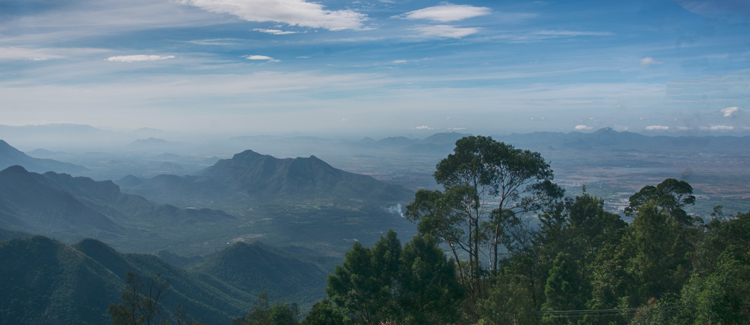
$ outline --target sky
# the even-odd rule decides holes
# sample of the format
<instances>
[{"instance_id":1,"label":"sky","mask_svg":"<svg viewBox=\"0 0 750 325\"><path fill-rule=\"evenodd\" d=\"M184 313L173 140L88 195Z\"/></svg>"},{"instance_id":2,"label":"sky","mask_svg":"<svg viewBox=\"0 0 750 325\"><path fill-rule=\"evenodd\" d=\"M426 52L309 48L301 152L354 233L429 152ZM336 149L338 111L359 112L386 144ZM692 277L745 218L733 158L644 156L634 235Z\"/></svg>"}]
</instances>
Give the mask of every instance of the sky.
<instances>
[{"instance_id":1,"label":"sky","mask_svg":"<svg viewBox=\"0 0 750 325\"><path fill-rule=\"evenodd\" d=\"M154 128L168 131L228 135L292 133L313 134L428 134L453 131L476 134L591 131L608 126L616 130L646 133L685 132L741 135L750 131L750 2L745 0L529 1L321 0L317 1L293 0L1 0L0 5L0 124L17 126L62 123L83 124L112 129Z\"/></svg>"}]
</instances>

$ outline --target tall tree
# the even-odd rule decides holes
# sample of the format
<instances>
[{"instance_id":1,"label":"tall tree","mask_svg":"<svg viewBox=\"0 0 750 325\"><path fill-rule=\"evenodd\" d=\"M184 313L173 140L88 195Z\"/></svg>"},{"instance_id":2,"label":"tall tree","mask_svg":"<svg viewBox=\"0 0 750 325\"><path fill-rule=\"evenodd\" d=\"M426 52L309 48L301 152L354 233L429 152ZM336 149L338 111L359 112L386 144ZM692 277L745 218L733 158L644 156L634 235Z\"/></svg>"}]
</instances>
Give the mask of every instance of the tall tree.
<instances>
[{"instance_id":1,"label":"tall tree","mask_svg":"<svg viewBox=\"0 0 750 325\"><path fill-rule=\"evenodd\" d=\"M434 323L447 324L454 323L458 318L458 307L463 297L463 288L459 285L455 271L455 261L447 259L434 237L427 235L417 235L402 248L393 231L389 231L386 237L381 238L372 249L367 248L358 243L347 253L345 262L336 268L334 274L329 276L326 291L330 298L349 320L356 324L377 324L387 321L394 321L399 324L417 324ZM340 318L333 313L326 311L326 305L319 305L320 315L315 318L332 316L337 322Z\"/></svg>"},{"instance_id":2,"label":"tall tree","mask_svg":"<svg viewBox=\"0 0 750 325\"><path fill-rule=\"evenodd\" d=\"M126 285L121 294L122 302L110 305L107 311L110 315L113 324L120 325L127 325L154 324L168 322L167 317L163 317L163 311L162 300L169 292L169 283L162 280L158 274L150 277L144 282L139 275L131 271L126 271Z\"/></svg>"},{"instance_id":3,"label":"tall tree","mask_svg":"<svg viewBox=\"0 0 750 325\"><path fill-rule=\"evenodd\" d=\"M645 303L652 298L660 298L665 294L678 292L688 278L690 271L689 254L693 248L687 237L688 231L683 228L678 221L671 218L667 210L660 210L656 202L650 201L642 205L628 230L629 230L623 241L624 248L633 254L629 261L628 270L635 286L632 291L631 302L634 306Z\"/></svg>"},{"instance_id":4,"label":"tall tree","mask_svg":"<svg viewBox=\"0 0 750 325\"><path fill-rule=\"evenodd\" d=\"M686 212L682 208L686 205L695 203L695 196L692 195L693 191L692 186L686 182L670 178L665 180L656 186L649 185L644 187L638 192L629 198L629 206L625 208L626 215L634 215L646 203L650 201L658 208L665 211L673 218L683 225L689 225L690 219Z\"/></svg>"},{"instance_id":5,"label":"tall tree","mask_svg":"<svg viewBox=\"0 0 750 325\"><path fill-rule=\"evenodd\" d=\"M299 316L299 307L295 304L290 305L285 303L283 299L272 304L270 303L267 292L263 291L258 296L251 311L245 316L234 320L232 324L239 325L294 325L298 324Z\"/></svg>"},{"instance_id":6,"label":"tall tree","mask_svg":"<svg viewBox=\"0 0 750 325\"><path fill-rule=\"evenodd\" d=\"M550 200L562 197L563 191L556 184L552 183L553 173L549 165L539 153L519 149L485 136L468 136L457 141L454 151L437 164L434 179L445 189L441 192L421 190L416 194L414 202L407 207L407 217L413 222L419 222L420 233L429 233L448 244L454 256L458 258L458 250L463 251L468 258L466 274L462 271L462 276L468 277L468 287L476 293L484 270L481 266L482 256L489 257L489 270L498 270L499 253L503 246L508 244L507 228L519 224L519 216L525 213L539 210ZM481 250L485 242L488 247L486 251Z\"/></svg>"}]
</instances>

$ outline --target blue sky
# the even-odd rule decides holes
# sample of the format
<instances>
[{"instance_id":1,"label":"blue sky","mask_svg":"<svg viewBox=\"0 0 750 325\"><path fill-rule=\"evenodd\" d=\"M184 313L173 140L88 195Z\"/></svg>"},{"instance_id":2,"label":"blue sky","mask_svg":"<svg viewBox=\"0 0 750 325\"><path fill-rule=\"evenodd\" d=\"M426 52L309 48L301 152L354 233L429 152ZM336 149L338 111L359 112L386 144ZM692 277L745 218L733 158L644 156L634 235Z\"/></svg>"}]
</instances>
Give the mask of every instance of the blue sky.
<instances>
[{"instance_id":1,"label":"blue sky","mask_svg":"<svg viewBox=\"0 0 750 325\"><path fill-rule=\"evenodd\" d=\"M315 2L299 0L203 0L63 1L5 0L0 2L0 124L17 125L72 123L123 129L146 127L204 134L246 134L298 132L313 134L426 134L449 131L483 134L519 132L593 130L604 127L645 133L680 132L746 133L750 128L750 5L745 0L609 1L474 1L324 0Z\"/></svg>"}]
</instances>

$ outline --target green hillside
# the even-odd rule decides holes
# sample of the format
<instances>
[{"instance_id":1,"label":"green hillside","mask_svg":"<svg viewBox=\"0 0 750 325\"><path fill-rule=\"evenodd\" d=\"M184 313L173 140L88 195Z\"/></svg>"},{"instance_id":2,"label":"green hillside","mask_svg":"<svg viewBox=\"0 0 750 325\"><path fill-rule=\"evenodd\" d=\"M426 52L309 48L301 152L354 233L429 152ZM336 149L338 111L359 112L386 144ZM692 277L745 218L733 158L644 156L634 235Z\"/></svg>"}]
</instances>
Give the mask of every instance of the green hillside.
<instances>
[{"instance_id":1,"label":"green hillside","mask_svg":"<svg viewBox=\"0 0 750 325\"><path fill-rule=\"evenodd\" d=\"M82 203L68 192L47 185L43 176L35 173L30 173L20 166L12 166L0 172L0 195L3 201L0 206L4 215L4 226L16 225L16 230L52 235L62 239L77 240L86 237L92 237L103 238L121 235L124 231L123 227L115 223L106 216ZM23 222L20 225L16 220Z\"/></svg>"},{"instance_id":2,"label":"green hillside","mask_svg":"<svg viewBox=\"0 0 750 325\"><path fill-rule=\"evenodd\" d=\"M73 177L67 174L59 174L51 172L40 174L29 172L20 166L12 166L0 172L0 228L48 236L70 243L89 237L105 240L110 244L126 251L151 252L193 238L196 231L200 232L228 222L235 221L236 217L219 210L203 209L181 209L171 205L156 204L140 196L122 193L117 185L110 181L97 181L84 177Z\"/></svg>"},{"instance_id":3,"label":"green hillside","mask_svg":"<svg viewBox=\"0 0 750 325\"><path fill-rule=\"evenodd\" d=\"M18 239L0 242L0 283L0 319L7 324L103 324L107 321L106 310L110 302L116 302L119 298L119 291L124 282L116 275L93 259L65 244L42 236L37 236L27 239Z\"/></svg>"},{"instance_id":4,"label":"green hillside","mask_svg":"<svg viewBox=\"0 0 750 325\"><path fill-rule=\"evenodd\" d=\"M256 295L263 291L270 292L272 300L284 297L289 301L298 302L304 307L313 303L323 297L328 272L312 263L302 261L282 251L258 242L250 243L238 242L192 268L192 272L207 274L252 294Z\"/></svg>"}]
</instances>

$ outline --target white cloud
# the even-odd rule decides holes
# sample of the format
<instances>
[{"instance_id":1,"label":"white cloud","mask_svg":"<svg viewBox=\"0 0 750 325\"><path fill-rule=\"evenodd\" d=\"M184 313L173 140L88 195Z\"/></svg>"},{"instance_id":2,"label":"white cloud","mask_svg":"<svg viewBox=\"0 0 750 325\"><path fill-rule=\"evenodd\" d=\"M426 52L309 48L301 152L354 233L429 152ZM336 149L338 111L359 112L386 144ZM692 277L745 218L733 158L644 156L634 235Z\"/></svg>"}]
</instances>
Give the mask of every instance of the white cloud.
<instances>
[{"instance_id":1,"label":"white cloud","mask_svg":"<svg viewBox=\"0 0 750 325\"><path fill-rule=\"evenodd\" d=\"M406 60L395 60L391 62L394 64L403 64L409 62Z\"/></svg>"},{"instance_id":2,"label":"white cloud","mask_svg":"<svg viewBox=\"0 0 750 325\"><path fill-rule=\"evenodd\" d=\"M252 30L255 31L271 34L276 35L278 35L295 34L299 32L291 31L286 31L275 29L261 29L257 28Z\"/></svg>"},{"instance_id":3,"label":"white cloud","mask_svg":"<svg viewBox=\"0 0 750 325\"><path fill-rule=\"evenodd\" d=\"M491 13L490 9L486 7L476 7L468 5L463 5L445 4L443 5L435 6L417 10L406 13L401 16L394 16L397 17L402 17L408 19L424 19L442 22L458 21L479 16L487 15Z\"/></svg>"},{"instance_id":4,"label":"white cloud","mask_svg":"<svg viewBox=\"0 0 750 325\"><path fill-rule=\"evenodd\" d=\"M227 45L231 45L235 44L239 41L243 41L241 39L231 38L220 38L218 39L211 39L197 40L187 41L187 43L189 43L199 45L222 46Z\"/></svg>"},{"instance_id":5,"label":"white cloud","mask_svg":"<svg viewBox=\"0 0 750 325\"><path fill-rule=\"evenodd\" d=\"M128 56L116 56L110 57L105 60L115 62L123 62L130 63L134 62L153 61L159 60L172 59L176 57L169 55L170 56L148 55L130 55Z\"/></svg>"},{"instance_id":6,"label":"white cloud","mask_svg":"<svg viewBox=\"0 0 750 325\"><path fill-rule=\"evenodd\" d=\"M462 128L448 128L448 130L453 131L467 130L466 129L465 127L460 127Z\"/></svg>"},{"instance_id":7,"label":"white cloud","mask_svg":"<svg viewBox=\"0 0 750 325\"><path fill-rule=\"evenodd\" d=\"M273 22L284 23L289 25L316 28L322 28L330 30L362 29L363 22L368 19L366 15L350 10L340 10L336 11L324 10L322 4L306 2L302 0L181 0L181 3L189 4L210 12L231 14L247 21L262 22Z\"/></svg>"},{"instance_id":8,"label":"white cloud","mask_svg":"<svg viewBox=\"0 0 750 325\"><path fill-rule=\"evenodd\" d=\"M640 62L642 67L648 67L654 65L660 65L665 63L657 61L650 57L645 57L640 60Z\"/></svg>"},{"instance_id":9,"label":"white cloud","mask_svg":"<svg viewBox=\"0 0 750 325\"><path fill-rule=\"evenodd\" d=\"M709 125L708 127L704 126L701 126L700 129L703 130L714 130L723 131L730 130L734 130L734 127L732 126L720 125Z\"/></svg>"},{"instance_id":10,"label":"white cloud","mask_svg":"<svg viewBox=\"0 0 750 325\"><path fill-rule=\"evenodd\" d=\"M645 126L645 130L650 131L669 130L670 128L669 126L655 125Z\"/></svg>"},{"instance_id":11,"label":"white cloud","mask_svg":"<svg viewBox=\"0 0 750 325\"><path fill-rule=\"evenodd\" d=\"M427 126L419 126L414 129L421 130L431 130L433 129Z\"/></svg>"},{"instance_id":12,"label":"white cloud","mask_svg":"<svg viewBox=\"0 0 750 325\"><path fill-rule=\"evenodd\" d=\"M308 56L298 56L295 58L300 59L308 59L312 57Z\"/></svg>"},{"instance_id":13,"label":"white cloud","mask_svg":"<svg viewBox=\"0 0 750 325\"><path fill-rule=\"evenodd\" d=\"M533 33L533 34L542 36L561 37L589 36L611 36L616 34L609 32L603 32L581 31L554 30L544 30L538 31Z\"/></svg>"},{"instance_id":14,"label":"white cloud","mask_svg":"<svg viewBox=\"0 0 750 325\"><path fill-rule=\"evenodd\" d=\"M740 111L740 108L738 107L728 107L720 110L723 114L724 117L732 117L733 115L734 114Z\"/></svg>"},{"instance_id":15,"label":"white cloud","mask_svg":"<svg viewBox=\"0 0 750 325\"><path fill-rule=\"evenodd\" d=\"M50 53L50 51L46 49L33 49L13 47L0 47L0 60L26 60L41 61L51 59L62 58L63 56Z\"/></svg>"},{"instance_id":16,"label":"white cloud","mask_svg":"<svg viewBox=\"0 0 750 325\"><path fill-rule=\"evenodd\" d=\"M457 27L450 25L436 25L432 26L416 26L411 29L418 31L423 35L428 36L434 36L455 38L459 38L473 34L478 32L480 28L463 28Z\"/></svg>"},{"instance_id":17,"label":"white cloud","mask_svg":"<svg viewBox=\"0 0 750 325\"><path fill-rule=\"evenodd\" d=\"M584 125L577 125L576 127L575 125L575 130L589 130L593 129L593 127Z\"/></svg>"},{"instance_id":18,"label":"white cloud","mask_svg":"<svg viewBox=\"0 0 750 325\"><path fill-rule=\"evenodd\" d=\"M265 60L271 62L279 62L281 61L268 56L258 55L250 55L246 56L246 59L251 60Z\"/></svg>"},{"instance_id":19,"label":"white cloud","mask_svg":"<svg viewBox=\"0 0 750 325\"><path fill-rule=\"evenodd\" d=\"M691 130L694 128L683 126L677 126L677 129L682 131Z\"/></svg>"},{"instance_id":20,"label":"white cloud","mask_svg":"<svg viewBox=\"0 0 750 325\"><path fill-rule=\"evenodd\" d=\"M514 43L537 42L552 39L567 38L583 36L611 36L617 34L609 32L585 31L555 30L541 30L537 31L503 32L492 37L492 38Z\"/></svg>"}]
</instances>

